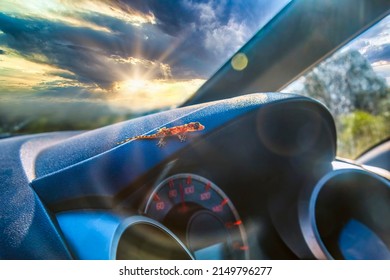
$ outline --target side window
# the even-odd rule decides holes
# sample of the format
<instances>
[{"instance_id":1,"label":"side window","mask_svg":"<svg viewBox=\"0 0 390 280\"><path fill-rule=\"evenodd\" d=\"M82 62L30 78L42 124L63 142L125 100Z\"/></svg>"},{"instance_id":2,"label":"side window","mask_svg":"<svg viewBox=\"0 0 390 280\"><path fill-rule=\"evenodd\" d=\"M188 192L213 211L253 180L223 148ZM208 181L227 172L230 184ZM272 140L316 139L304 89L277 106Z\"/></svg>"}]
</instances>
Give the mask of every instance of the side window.
<instances>
[{"instance_id":1,"label":"side window","mask_svg":"<svg viewBox=\"0 0 390 280\"><path fill-rule=\"evenodd\" d=\"M363 33L301 77L290 84L281 91L285 92L296 93L315 98L322 102L329 108L335 119L338 136L338 156L348 158L355 158L367 149L390 136L390 16L388 16Z\"/></svg>"}]
</instances>

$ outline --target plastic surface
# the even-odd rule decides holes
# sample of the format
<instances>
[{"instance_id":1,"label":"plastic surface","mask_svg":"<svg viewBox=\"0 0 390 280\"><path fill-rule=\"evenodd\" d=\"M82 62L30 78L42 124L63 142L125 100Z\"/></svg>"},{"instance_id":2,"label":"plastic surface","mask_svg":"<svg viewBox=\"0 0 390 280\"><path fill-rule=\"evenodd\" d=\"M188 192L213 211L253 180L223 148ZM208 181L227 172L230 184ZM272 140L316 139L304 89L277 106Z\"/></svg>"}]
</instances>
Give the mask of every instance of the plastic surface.
<instances>
[{"instance_id":1,"label":"plastic surface","mask_svg":"<svg viewBox=\"0 0 390 280\"><path fill-rule=\"evenodd\" d=\"M150 257L157 260L160 255L165 259L169 258L169 253L166 253L165 242L169 241L171 246L177 250L175 257L183 257L183 259L193 259L191 254L180 240L170 231L161 224L149 218L142 216L132 216L128 217L120 215L111 211L90 211L72 211L60 213L56 216L65 238L69 246L77 259L88 260L110 260L117 259L119 252L119 260L122 255L126 259L134 259ZM148 244L152 247L150 253L153 255L143 254L139 250L144 243ZM135 226L142 226L145 231L139 232L134 232L135 236L130 233ZM136 242L132 237L136 237L139 235ZM157 230L158 234L154 234ZM163 244L159 244L160 240ZM152 239L157 237L157 240Z\"/></svg>"},{"instance_id":2,"label":"plastic surface","mask_svg":"<svg viewBox=\"0 0 390 280\"><path fill-rule=\"evenodd\" d=\"M146 190L133 183L142 178L147 180L153 178L152 171L157 168L169 168L169 162L204 158L210 164L215 159L208 149L222 148L218 156L218 161L224 161L226 154L225 148L234 153L230 156L240 156L231 162L239 165L249 172L260 163L264 168L264 173L268 171L267 166L272 162L260 162L250 153L265 148L253 136L266 136L269 131L272 140L282 135L284 140L277 145L288 144L295 127L300 127L306 123L306 116L319 116L322 130L319 132L324 144L313 146L308 157L328 161L335 157L335 132L332 117L323 105L309 98L295 95L275 93L251 94L250 95L163 112L135 119L87 132L72 132L50 133L0 140L0 189L1 193L0 198L0 258L11 259L68 259L74 257L67 247L63 238L63 234L52 217L58 205L65 205L68 210L95 207L85 203L87 198L110 198L114 200L124 191L128 193ZM204 131L189 133L185 142L181 142L175 137L169 137L165 146L161 148L156 145L159 140L136 140L120 145L116 143L132 136L155 133L158 128L180 125L194 121L200 122L206 127ZM252 159L242 164L243 155L236 155L231 148L241 144L243 150L250 149L244 154ZM83 201L74 208L68 201ZM300 115L300 120L294 123L295 111ZM286 116L279 118L285 112L284 107L291 111ZM99 208L108 208L112 209L113 205L100 205ZM279 121L288 123L281 127L277 126ZM305 139L311 138L312 134L305 130L307 134ZM294 125L288 126L290 118ZM260 125L260 130L256 131L256 125ZM254 124L256 118L261 124Z\"/></svg>"},{"instance_id":3,"label":"plastic surface","mask_svg":"<svg viewBox=\"0 0 390 280\"><path fill-rule=\"evenodd\" d=\"M259 109L270 104L293 102L307 103L317 107L317 111L324 113L328 126L333 129L332 143L326 144L335 147L335 138L333 122L330 115L324 107L311 99L295 95L275 93L256 94L174 110L128 121L79 135L50 148L41 154L37 161L37 174L45 175L33 181L32 185L42 199L51 206L61 202L88 197L113 197L128 187L138 178L165 161L200 137L210 133L251 112ZM170 137L163 148L156 146L158 140L137 140L118 145L116 144L126 138L147 133L153 133L159 128L164 126L168 127L185 124L196 120L206 126L206 130L188 134L186 142L181 142L175 137ZM335 149L333 151L330 157L334 157Z\"/></svg>"},{"instance_id":4,"label":"plastic surface","mask_svg":"<svg viewBox=\"0 0 390 280\"><path fill-rule=\"evenodd\" d=\"M106 260L111 259L112 244L115 236L115 233L122 220L118 215L106 212L87 212L71 212L58 214L57 217L58 222L62 230L65 239L74 253L77 259L92 260Z\"/></svg>"},{"instance_id":5,"label":"plastic surface","mask_svg":"<svg viewBox=\"0 0 390 280\"><path fill-rule=\"evenodd\" d=\"M5 139L0 141L0 234L0 259L70 259L72 257L55 225L40 199L30 187L29 181L23 161L22 146L29 141L36 141L36 146L47 137L58 138L59 134L43 134L38 136L30 136Z\"/></svg>"},{"instance_id":6,"label":"plastic surface","mask_svg":"<svg viewBox=\"0 0 390 280\"><path fill-rule=\"evenodd\" d=\"M307 100L314 101L308 98L296 95L280 93L265 93L263 94L253 94L235 98L176 109L133 119L98 129L86 132L77 136L68 139L43 151L37 159L36 164L37 177L41 177L94 157L110 150L118 150L122 153L130 152L132 157L139 156L133 151L136 149L150 148L157 145L152 141L136 141L118 146L117 143L127 138L145 134L155 133L157 129L165 126L168 127L185 124L194 121L198 121L207 126L202 135L221 125L263 105L288 99ZM178 142L181 142L174 138L164 147L164 151L170 152L174 148L183 146L171 145ZM154 153L148 157L158 156L159 148L155 147L155 152L152 148L147 152ZM132 147L130 151L127 151L128 147ZM134 145L140 145L140 147L134 147Z\"/></svg>"}]
</instances>

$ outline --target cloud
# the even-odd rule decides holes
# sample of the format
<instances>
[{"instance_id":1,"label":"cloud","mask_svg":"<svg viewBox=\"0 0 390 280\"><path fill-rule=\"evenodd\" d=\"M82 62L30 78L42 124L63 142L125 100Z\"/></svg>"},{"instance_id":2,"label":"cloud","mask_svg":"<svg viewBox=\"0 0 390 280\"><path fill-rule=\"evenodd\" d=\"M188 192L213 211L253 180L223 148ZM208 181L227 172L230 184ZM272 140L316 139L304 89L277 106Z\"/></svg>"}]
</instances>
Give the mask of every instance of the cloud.
<instances>
[{"instance_id":1,"label":"cloud","mask_svg":"<svg viewBox=\"0 0 390 280\"><path fill-rule=\"evenodd\" d=\"M289 2L288 0L272 1L243 1L221 0L185 0L181 1L173 0L160 1L156 0L126 0L121 2L146 13L152 13L156 19L156 26L165 33L178 38L182 38L182 42L178 45L177 50L178 56L182 62L177 66L194 70L197 74L204 73L203 78L207 77L211 74L242 46L259 29L265 24L285 5ZM172 65L173 73L175 74L175 67Z\"/></svg>"},{"instance_id":2,"label":"cloud","mask_svg":"<svg viewBox=\"0 0 390 280\"><path fill-rule=\"evenodd\" d=\"M153 27L143 25L143 32L149 40L141 46L147 49L146 53L160 53L153 58L163 58L163 62L171 65L173 76L185 73L205 78L211 74L230 56L240 47L283 6L288 2L287 0L275 1L245 1L241 2L228 0L223 1L187 0L178 1L174 0L157 1L153 0L125 0L119 1L99 0L116 10L129 11L137 11L146 15L153 15L155 22ZM157 50L151 50L161 43L161 38L166 38L165 51ZM109 29L122 32L122 27L104 24ZM94 19L95 24L99 20L101 25L104 18L99 16Z\"/></svg>"},{"instance_id":3,"label":"cloud","mask_svg":"<svg viewBox=\"0 0 390 280\"><path fill-rule=\"evenodd\" d=\"M387 16L378 23L370 28L365 32L361 34L355 39L348 44L345 49L353 49L357 50L367 58L371 63L375 63L379 61L390 61L390 16Z\"/></svg>"},{"instance_id":4,"label":"cloud","mask_svg":"<svg viewBox=\"0 0 390 280\"><path fill-rule=\"evenodd\" d=\"M44 64L63 71L58 77L82 84L87 88L96 87L111 92L118 83L137 78L156 80L165 79L207 79L231 55L263 24L288 1L238 1L172 0L161 1L153 0L96 0L74 0L28 1L16 0L11 4L0 4L0 7L8 13L0 13L0 45L10 49L24 59L39 64Z\"/></svg>"},{"instance_id":5,"label":"cloud","mask_svg":"<svg viewBox=\"0 0 390 280\"><path fill-rule=\"evenodd\" d=\"M366 53L366 58L371 62L369 63L373 63L381 61L386 61L390 62L390 43L384 45L374 46L370 47L368 51Z\"/></svg>"},{"instance_id":6,"label":"cloud","mask_svg":"<svg viewBox=\"0 0 390 280\"><path fill-rule=\"evenodd\" d=\"M145 23L154 23L154 16L151 14L141 12L134 9L121 9L120 5L121 1L116 1L114 6L109 2L114 2L114 1L96 0L80 0L76 1L70 0L33 0L29 1L21 0L2 0L0 3L0 10L6 13L12 14L16 16L21 16L40 19L44 19L57 22L62 22L72 26L86 27L101 31L109 31L84 19L86 15L91 14L116 18L127 23L135 25L141 25Z\"/></svg>"},{"instance_id":7,"label":"cloud","mask_svg":"<svg viewBox=\"0 0 390 280\"><path fill-rule=\"evenodd\" d=\"M8 16L4 14L0 14L0 28L3 32L3 44L19 53L23 57L35 62L50 64L73 73L79 82L91 84L95 84L103 88L110 88L114 82L126 79L135 72L149 73L150 78L159 78L164 77L160 65L155 69L153 69L154 64L119 62L111 57L116 56L127 58L132 54L136 52L136 47L133 41L139 42L142 38L142 34L134 27L128 26L125 38L113 34L100 32L86 28L75 27L66 25L62 23L40 20L22 19ZM152 60L157 58L158 53L149 52L148 54ZM160 45L164 45L162 41Z\"/></svg>"},{"instance_id":8,"label":"cloud","mask_svg":"<svg viewBox=\"0 0 390 280\"><path fill-rule=\"evenodd\" d=\"M22 92L29 92L34 91L34 87L46 82L48 83L56 81L68 84L74 83L70 77L65 76L70 74L70 73L47 64L37 63L23 58L19 56L11 49L6 49L4 50L6 54L1 56L0 71L0 93L11 92L19 93Z\"/></svg>"},{"instance_id":9,"label":"cloud","mask_svg":"<svg viewBox=\"0 0 390 280\"><path fill-rule=\"evenodd\" d=\"M5 51L0 49L0 55L3 55L7 53Z\"/></svg>"}]
</instances>

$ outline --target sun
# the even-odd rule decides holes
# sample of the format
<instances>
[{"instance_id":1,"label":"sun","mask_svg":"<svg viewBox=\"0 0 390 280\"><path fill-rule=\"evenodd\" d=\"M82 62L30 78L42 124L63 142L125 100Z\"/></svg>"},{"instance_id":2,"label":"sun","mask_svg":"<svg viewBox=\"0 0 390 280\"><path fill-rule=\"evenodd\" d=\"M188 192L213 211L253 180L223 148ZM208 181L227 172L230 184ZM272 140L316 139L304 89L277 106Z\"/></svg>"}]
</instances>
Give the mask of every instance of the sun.
<instances>
[{"instance_id":1,"label":"sun","mask_svg":"<svg viewBox=\"0 0 390 280\"><path fill-rule=\"evenodd\" d=\"M140 78L133 78L124 82L124 90L128 92L135 93L145 90L146 85L147 87L148 82L147 80Z\"/></svg>"}]
</instances>

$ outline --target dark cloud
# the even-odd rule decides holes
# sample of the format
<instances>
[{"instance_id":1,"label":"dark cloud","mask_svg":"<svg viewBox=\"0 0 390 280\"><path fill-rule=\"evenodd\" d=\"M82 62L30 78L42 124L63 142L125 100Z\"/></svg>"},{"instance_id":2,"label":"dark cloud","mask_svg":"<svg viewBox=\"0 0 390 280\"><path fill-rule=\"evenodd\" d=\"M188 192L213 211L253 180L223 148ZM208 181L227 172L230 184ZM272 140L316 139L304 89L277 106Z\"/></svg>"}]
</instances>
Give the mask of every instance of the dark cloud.
<instances>
[{"instance_id":1,"label":"dark cloud","mask_svg":"<svg viewBox=\"0 0 390 280\"><path fill-rule=\"evenodd\" d=\"M257 1L209 0L167 0L163 1L157 0L101 0L122 11L136 10L146 15L151 14L155 15L157 27L163 34L167 34L177 39L181 40L174 53L166 58L166 62L173 65L173 73L179 75L184 72L195 73L205 78L211 74L248 40L251 36L280 10L289 0L270 1L264 0Z\"/></svg>"},{"instance_id":2,"label":"dark cloud","mask_svg":"<svg viewBox=\"0 0 390 280\"><path fill-rule=\"evenodd\" d=\"M158 26L165 32L170 35L175 36L179 35L182 31L187 29L191 27L191 24L197 24L197 18L193 11L189 9L186 6L184 1L167 0L163 2L159 1L148 0L150 1L126 1L127 5L129 5L140 10L146 11L146 9L156 17ZM195 2L201 2L200 0ZM139 3L144 2L144 4Z\"/></svg>"},{"instance_id":3,"label":"dark cloud","mask_svg":"<svg viewBox=\"0 0 390 280\"><path fill-rule=\"evenodd\" d=\"M7 53L5 51L0 49L0 55L3 55Z\"/></svg>"},{"instance_id":4,"label":"dark cloud","mask_svg":"<svg viewBox=\"0 0 390 280\"><path fill-rule=\"evenodd\" d=\"M14 50L27 59L36 61L37 54L44 56L48 63L73 73L72 78L84 83L95 84L103 88L111 88L115 82L127 79L135 73L148 73L149 78L161 78L165 77L160 68L148 65L119 62L111 58L116 57L126 58L133 57L154 61L158 61L168 49L173 38L160 32L153 25L146 25L142 27L135 27L110 17L91 17L94 21L111 28L113 32L103 32L81 27L74 27L58 22L52 22L44 20L36 20L11 17L0 13L0 30L4 32L1 43ZM175 50L175 60L167 58L172 64L178 64L182 61L179 52ZM182 67L192 67L192 62L185 61Z\"/></svg>"},{"instance_id":5,"label":"dark cloud","mask_svg":"<svg viewBox=\"0 0 390 280\"><path fill-rule=\"evenodd\" d=\"M372 63L379 61L390 61L390 44L385 44L383 45L376 45L378 46L369 47L366 53L366 56L368 60Z\"/></svg>"},{"instance_id":6,"label":"dark cloud","mask_svg":"<svg viewBox=\"0 0 390 280\"><path fill-rule=\"evenodd\" d=\"M73 80L77 80L77 76L73 74L67 72L63 72L57 71L58 72L54 72L48 73L53 76L57 76L65 79Z\"/></svg>"},{"instance_id":7,"label":"dark cloud","mask_svg":"<svg viewBox=\"0 0 390 280\"><path fill-rule=\"evenodd\" d=\"M371 27L366 31L361 34L355 39L350 42L349 45L351 48L363 51L365 57L372 63L383 60L386 61L390 61L390 44L381 40L384 38L389 37L390 23L390 16L387 16L379 22Z\"/></svg>"},{"instance_id":8,"label":"dark cloud","mask_svg":"<svg viewBox=\"0 0 390 280\"><path fill-rule=\"evenodd\" d=\"M80 82L87 83L96 84L104 88L110 88L114 82L122 79L135 71L150 72L151 76L161 76L158 69L154 70L156 73L142 65L135 66L133 63L119 63L111 58L113 56L128 57L136 54L137 48L136 42L144 40L143 34L137 29L129 25L120 33L111 33L92 30L88 28L67 26L66 24L41 20L24 19L20 18L12 17L0 13L0 28L6 37L3 41L4 44L18 52L23 56L31 60L36 60L37 54L43 55L53 65L71 72L75 75ZM159 53L157 47L154 53L150 50L148 59L155 60ZM157 46L163 46L165 42L161 41Z\"/></svg>"},{"instance_id":9,"label":"dark cloud","mask_svg":"<svg viewBox=\"0 0 390 280\"><path fill-rule=\"evenodd\" d=\"M165 32L171 35L175 36L192 26L196 28L202 24L202 17L207 16L204 12L207 7L216 12L216 22L221 25L226 25L231 18L237 15L249 25L254 25L258 24L259 20L262 16L262 12L267 12L269 8L274 5L266 1L262 4L257 1L236 1L230 0L226 1L210 0L197 0L187 1L167 0L163 1L155 0L123 0L121 1L104 1L125 11L129 7L133 10L137 10L146 14L152 14L156 17L158 26ZM203 14L199 13L203 10Z\"/></svg>"},{"instance_id":10,"label":"dark cloud","mask_svg":"<svg viewBox=\"0 0 390 280\"><path fill-rule=\"evenodd\" d=\"M189 10L184 3L188 1L167 0L163 1L145 0L96 0L106 4L114 9L118 9L126 13L132 13L137 12L146 15L150 15L152 14L156 17L158 26L166 33L170 35L175 36L184 29L185 29L187 25L196 21L196 16L194 16L194 12ZM195 1L198 2L208 2L206 1Z\"/></svg>"},{"instance_id":11,"label":"dark cloud","mask_svg":"<svg viewBox=\"0 0 390 280\"><path fill-rule=\"evenodd\" d=\"M110 89L116 82L127 79L136 73L147 73L148 78L163 78L167 75L159 68L159 63L169 64L173 78L206 78L211 74L258 29L267 14L274 14L281 5L281 2L271 4L267 1L216 1L194 0L182 1L168 0L164 1L150 0L143 1L139 0L100 0L115 10L120 10L131 15L137 14L154 15L157 24L146 23L139 26L135 26L118 18L101 14L80 12L74 16L108 29L109 32L83 27L70 26L65 23L43 19L15 17L0 13L0 29L3 33L0 37L0 44L12 49L27 59L51 64L70 73L58 75L68 79L73 79L86 84L96 85L102 88ZM131 57L156 62L154 66L150 63L132 63L125 60ZM39 61L40 57L44 57L44 61ZM72 3L69 0L62 1Z\"/></svg>"}]
</instances>

